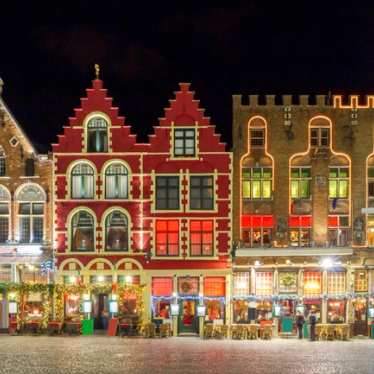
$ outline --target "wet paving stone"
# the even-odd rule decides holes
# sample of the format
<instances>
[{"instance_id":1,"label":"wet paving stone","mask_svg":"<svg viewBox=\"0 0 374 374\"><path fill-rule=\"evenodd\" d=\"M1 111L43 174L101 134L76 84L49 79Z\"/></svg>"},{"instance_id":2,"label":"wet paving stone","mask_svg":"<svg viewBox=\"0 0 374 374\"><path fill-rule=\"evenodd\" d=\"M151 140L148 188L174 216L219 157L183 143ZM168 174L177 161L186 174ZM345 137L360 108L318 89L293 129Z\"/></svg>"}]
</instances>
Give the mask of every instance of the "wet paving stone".
<instances>
[{"instance_id":1,"label":"wet paving stone","mask_svg":"<svg viewBox=\"0 0 374 374\"><path fill-rule=\"evenodd\" d=\"M271 341L251 341L211 340L205 341L195 338L147 339L107 337L103 336L83 337L7 336L0 336L0 373L16 374L21 373L30 374L59 373L70 374L81 373L111 374L122 373L130 374L207 373L223 373L306 374L313 373L324 374L345 373L374 374L374 340L359 339L348 342L311 342L292 339L275 339Z\"/></svg>"}]
</instances>

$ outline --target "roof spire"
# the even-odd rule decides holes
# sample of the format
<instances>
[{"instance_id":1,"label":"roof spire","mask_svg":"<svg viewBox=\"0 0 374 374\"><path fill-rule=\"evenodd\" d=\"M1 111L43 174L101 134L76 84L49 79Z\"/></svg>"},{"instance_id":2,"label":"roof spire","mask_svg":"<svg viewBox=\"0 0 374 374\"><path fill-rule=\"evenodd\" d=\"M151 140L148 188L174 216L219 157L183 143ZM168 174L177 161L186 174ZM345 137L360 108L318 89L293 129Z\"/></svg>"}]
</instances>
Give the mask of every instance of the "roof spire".
<instances>
[{"instance_id":1,"label":"roof spire","mask_svg":"<svg viewBox=\"0 0 374 374\"><path fill-rule=\"evenodd\" d=\"M95 70L95 76L97 80L101 79L99 78L100 72L100 68L99 64L95 64L94 66Z\"/></svg>"},{"instance_id":2,"label":"roof spire","mask_svg":"<svg viewBox=\"0 0 374 374\"><path fill-rule=\"evenodd\" d=\"M1 78L0 76L0 97L2 94L3 90L4 82Z\"/></svg>"}]
</instances>

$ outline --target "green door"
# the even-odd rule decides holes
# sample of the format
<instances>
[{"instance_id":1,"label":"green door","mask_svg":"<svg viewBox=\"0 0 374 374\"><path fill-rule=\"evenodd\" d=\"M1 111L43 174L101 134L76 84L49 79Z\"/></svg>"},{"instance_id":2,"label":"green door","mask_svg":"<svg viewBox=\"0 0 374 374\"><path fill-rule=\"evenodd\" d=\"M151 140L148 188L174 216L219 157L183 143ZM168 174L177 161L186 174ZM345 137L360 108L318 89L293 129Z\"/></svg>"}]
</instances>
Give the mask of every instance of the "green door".
<instances>
[{"instance_id":1,"label":"green door","mask_svg":"<svg viewBox=\"0 0 374 374\"><path fill-rule=\"evenodd\" d=\"M178 332L183 334L184 333L198 333L199 330L198 319L196 311L197 301L192 299L188 299L180 301L180 310L178 318Z\"/></svg>"}]
</instances>

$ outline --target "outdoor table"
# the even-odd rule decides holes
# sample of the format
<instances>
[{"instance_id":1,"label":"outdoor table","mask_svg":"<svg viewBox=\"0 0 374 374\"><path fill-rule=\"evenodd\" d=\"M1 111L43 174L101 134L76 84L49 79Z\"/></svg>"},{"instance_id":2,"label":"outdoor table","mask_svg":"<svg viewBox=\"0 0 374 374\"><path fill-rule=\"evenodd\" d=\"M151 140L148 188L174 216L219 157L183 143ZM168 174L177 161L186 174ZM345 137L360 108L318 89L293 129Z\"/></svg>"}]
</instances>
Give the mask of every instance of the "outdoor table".
<instances>
[{"instance_id":1,"label":"outdoor table","mask_svg":"<svg viewBox=\"0 0 374 374\"><path fill-rule=\"evenodd\" d=\"M119 326L120 335L122 336L127 335L129 335L130 327L130 323L120 323Z\"/></svg>"},{"instance_id":2,"label":"outdoor table","mask_svg":"<svg viewBox=\"0 0 374 374\"><path fill-rule=\"evenodd\" d=\"M70 335L75 334L79 335L80 334L81 324L80 322L76 322L68 321L69 322L65 322L66 332Z\"/></svg>"},{"instance_id":3,"label":"outdoor table","mask_svg":"<svg viewBox=\"0 0 374 374\"><path fill-rule=\"evenodd\" d=\"M30 320L32 321L27 321L25 324L26 328L26 331L29 332L36 334L40 328L40 321Z\"/></svg>"},{"instance_id":4,"label":"outdoor table","mask_svg":"<svg viewBox=\"0 0 374 374\"><path fill-rule=\"evenodd\" d=\"M62 327L62 323L58 321L49 321L47 327L48 332L51 334L55 333L59 334L61 331Z\"/></svg>"},{"instance_id":5,"label":"outdoor table","mask_svg":"<svg viewBox=\"0 0 374 374\"><path fill-rule=\"evenodd\" d=\"M320 340L330 340L339 339L344 340L349 338L349 324L345 323L327 323L325 324L317 324L316 327L316 337Z\"/></svg>"}]
</instances>

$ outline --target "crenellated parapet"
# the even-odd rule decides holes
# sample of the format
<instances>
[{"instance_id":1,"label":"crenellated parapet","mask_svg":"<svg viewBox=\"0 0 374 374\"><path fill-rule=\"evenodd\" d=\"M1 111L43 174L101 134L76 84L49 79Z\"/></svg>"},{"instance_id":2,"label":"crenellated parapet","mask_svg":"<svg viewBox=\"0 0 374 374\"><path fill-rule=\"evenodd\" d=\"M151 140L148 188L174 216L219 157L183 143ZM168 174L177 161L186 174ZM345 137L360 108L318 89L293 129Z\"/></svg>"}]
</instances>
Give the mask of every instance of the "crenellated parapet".
<instances>
[{"instance_id":1,"label":"crenellated parapet","mask_svg":"<svg viewBox=\"0 0 374 374\"><path fill-rule=\"evenodd\" d=\"M326 95L259 95L233 95L233 103L234 107L265 107L294 106L308 106L331 107L331 100L330 96Z\"/></svg>"},{"instance_id":2,"label":"crenellated parapet","mask_svg":"<svg viewBox=\"0 0 374 374\"><path fill-rule=\"evenodd\" d=\"M334 108L343 109L370 109L374 108L374 95L367 95L363 96L357 95L349 95L348 100L344 100L344 97L341 95L334 95L333 98L333 106Z\"/></svg>"}]
</instances>

